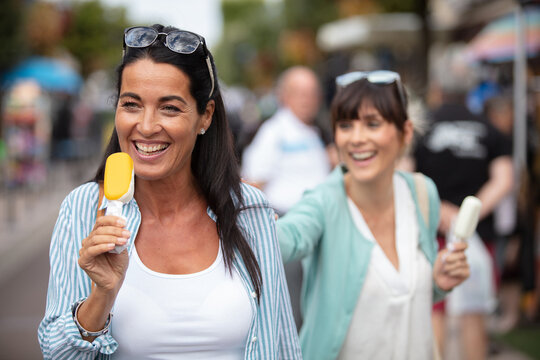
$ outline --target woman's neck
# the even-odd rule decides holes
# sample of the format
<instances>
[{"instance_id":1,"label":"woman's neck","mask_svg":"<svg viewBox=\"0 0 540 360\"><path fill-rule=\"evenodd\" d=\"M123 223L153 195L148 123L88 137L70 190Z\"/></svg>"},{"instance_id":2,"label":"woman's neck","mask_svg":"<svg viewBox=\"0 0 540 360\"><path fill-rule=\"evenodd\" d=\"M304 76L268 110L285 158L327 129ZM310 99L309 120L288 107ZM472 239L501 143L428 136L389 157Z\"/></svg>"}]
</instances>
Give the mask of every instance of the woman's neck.
<instances>
[{"instance_id":1,"label":"woman's neck","mask_svg":"<svg viewBox=\"0 0 540 360\"><path fill-rule=\"evenodd\" d=\"M394 201L393 178L393 174L369 183L359 182L355 181L350 173L346 173L344 177L345 187L347 194L361 211L366 214L371 214L375 215L379 213L383 213L391 207L393 207Z\"/></svg>"},{"instance_id":2,"label":"woman's neck","mask_svg":"<svg viewBox=\"0 0 540 360\"><path fill-rule=\"evenodd\" d=\"M162 219L176 215L185 211L192 211L196 208L202 207L206 207L204 198L192 174L181 179L151 181L139 179L135 180L135 197L141 212Z\"/></svg>"}]
</instances>

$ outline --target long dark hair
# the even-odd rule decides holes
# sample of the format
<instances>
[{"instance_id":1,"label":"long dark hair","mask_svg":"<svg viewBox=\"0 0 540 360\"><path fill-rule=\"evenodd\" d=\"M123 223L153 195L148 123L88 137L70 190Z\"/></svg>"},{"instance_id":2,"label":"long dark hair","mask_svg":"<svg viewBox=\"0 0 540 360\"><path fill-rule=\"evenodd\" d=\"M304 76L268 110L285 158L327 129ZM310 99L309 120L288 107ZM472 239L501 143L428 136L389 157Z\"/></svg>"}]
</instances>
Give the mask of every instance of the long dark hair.
<instances>
[{"instance_id":1,"label":"long dark hair","mask_svg":"<svg viewBox=\"0 0 540 360\"><path fill-rule=\"evenodd\" d=\"M198 183L209 206L216 216L217 229L219 234L226 267L231 271L236 249L240 253L259 299L261 294L262 284L262 278L260 268L253 252L237 223L238 214L244 207L244 202L241 190L238 164L235 154L232 136L229 126L221 93L215 76L215 84L214 91L209 99L209 94L212 86L206 59L205 50L210 58L214 75L216 70L212 55L203 46L199 46L194 54L184 55L169 50L160 40L145 48L127 48L122 62L117 69L117 101L120 93L123 70L129 64L144 58L148 58L158 63L167 63L175 66L187 75L190 80L190 92L196 101L198 114L203 114L210 99L216 101L211 125L203 136L198 136L192 154L191 168L194 176ZM97 182L103 181L106 158L112 153L121 151L117 134L115 129L106 148L104 156L93 180ZM167 33L177 28L159 25L152 25L159 32Z\"/></svg>"}]
</instances>

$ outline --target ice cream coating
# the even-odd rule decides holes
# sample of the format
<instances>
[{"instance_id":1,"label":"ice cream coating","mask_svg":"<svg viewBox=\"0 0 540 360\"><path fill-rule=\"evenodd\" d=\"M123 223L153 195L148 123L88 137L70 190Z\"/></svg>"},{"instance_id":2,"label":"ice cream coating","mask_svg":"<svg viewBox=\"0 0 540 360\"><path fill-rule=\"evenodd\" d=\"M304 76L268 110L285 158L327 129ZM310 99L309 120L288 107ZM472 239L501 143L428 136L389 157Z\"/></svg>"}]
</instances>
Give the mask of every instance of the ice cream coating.
<instances>
[{"instance_id":1,"label":"ice cream coating","mask_svg":"<svg viewBox=\"0 0 540 360\"><path fill-rule=\"evenodd\" d=\"M109 200L118 200L124 203L130 201L133 196L134 186L133 178L134 176L133 161L127 153L119 152L110 155L107 159L105 168L104 181L104 195Z\"/></svg>"},{"instance_id":2,"label":"ice cream coating","mask_svg":"<svg viewBox=\"0 0 540 360\"><path fill-rule=\"evenodd\" d=\"M481 201L477 198L473 196L467 196L463 201L459 210L456 222L454 228L454 235L461 240L465 240L471 236L475 230L477 226L479 218L481 206Z\"/></svg>"}]
</instances>

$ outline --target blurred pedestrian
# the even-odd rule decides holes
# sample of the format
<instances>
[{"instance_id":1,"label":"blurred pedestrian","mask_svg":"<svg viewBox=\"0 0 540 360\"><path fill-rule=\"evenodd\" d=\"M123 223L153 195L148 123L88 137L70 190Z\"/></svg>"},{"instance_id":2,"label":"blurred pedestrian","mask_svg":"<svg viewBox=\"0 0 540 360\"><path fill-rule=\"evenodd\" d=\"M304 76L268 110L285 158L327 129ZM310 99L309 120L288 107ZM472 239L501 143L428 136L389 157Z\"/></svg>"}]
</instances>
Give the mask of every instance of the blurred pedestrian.
<instances>
[{"instance_id":1,"label":"blurred pedestrian","mask_svg":"<svg viewBox=\"0 0 540 360\"><path fill-rule=\"evenodd\" d=\"M276 113L261 125L251 143L243 152L242 173L244 179L262 189L267 196L270 204L279 215L283 215L299 200L305 190L313 188L324 180L330 171L330 164L320 131L314 124L321 105L322 97L319 81L315 73L307 67L297 66L288 69L278 78L276 90L280 106ZM299 307L300 287L302 275L300 262L293 262L285 265L286 274L297 327L301 326L301 317Z\"/></svg>"},{"instance_id":2,"label":"blurred pedestrian","mask_svg":"<svg viewBox=\"0 0 540 360\"><path fill-rule=\"evenodd\" d=\"M398 74L390 71L351 72L336 78L338 89L331 106L332 128L341 163L324 183L305 193L301 200L278 220L278 236L284 261L303 259L304 279L302 298L303 326L300 331L302 351L305 359L432 359L436 353L430 319L433 298L439 298L468 277L468 267L464 253L467 244L457 242L453 252L443 250L437 254L435 234L439 216L439 200L435 186L428 177L395 171L395 165L413 139L413 125L407 114L407 97Z\"/></svg>"},{"instance_id":3,"label":"blurred pedestrian","mask_svg":"<svg viewBox=\"0 0 540 360\"><path fill-rule=\"evenodd\" d=\"M74 155L74 149L72 140L73 108L73 97L68 93L58 93L56 97L57 107L56 116L53 117L53 123L51 137L51 158L54 160L67 160Z\"/></svg>"},{"instance_id":4,"label":"blurred pedestrian","mask_svg":"<svg viewBox=\"0 0 540 360\"><path fill-rule=\"evenodd\" d=\"M280 214L286 213L289 208L300 199L304 190L312 188L324 180L330 170L329 160L318 128L313 125L321 105L321 90L319 82L314 72L306 67L297 66L288 69L279 78L277 84L277 94L280 103L280 107L275 114L261 125L251 143L244 151L242 167L242 175L248 181L255 184L265 192L271 205Z\"/></svg>"},{"instance_id":5,"label":"blurred pedestrian","mask_svg":"<svg viewBox=\"0 0 540 360\"><path fill-rule=\"evenodd\" d=\"M52 238L50 254L51 268L45 316L39 327L39 340L45 359L113 358L118 359L301 359L274 228L274 214L260 191L240 182L232 143L212 56L201 36L184 30L155 25L125 29L124 38L124 55L118 71L117 101L115 128L95 178L74 190L63 202ZM107 156L118 151L126 152L133 158L135 177L134 198L122 208L125 219L111 216L96 216L99 206L107 208L109 202L99 196ZM108 253L116 245L128 245L121 254Z\"/></svg>"},{"instance_id":6,"label":"blurred pedestrian","mask_svg":"<svg viewBox=\"0 0 540 360\"><path fill-rule=\"evenodd\" d=\"M465 105L465 95L469 87L468 80L472 77L463 60L461 51L457 47L451 49L441 58L433 78L432 97L440 99L439 103L432 104L429 130L419 142L414 153L416 170L432 178L438 188L441 201L441 218L438 230L440 246L444 246L460 205L466 196L475 195L483 202L477 232L487 249L481 243L479 248L493 256L493 244L495 237L493 222L493 211L503 198L511 191L513 184L513 175L510 142L485 119L471 113ZM460 335L464 359L485 359L487 355L486 315L495 309L495 295L490 284L476 284L476 290L487 289L465 297L469 300L455 309L454 314L460 317ZM444 350L445 328L445 307L443 302L434 307L434 327L440 347ZM493 264L488 263L477 266L472 266L476 257L471 256L471 281L486 272L492 272Z\"/></svg>"},{"instance_id":7,"label":"blurred pedestrian","mask_svg":"<svg viewBox=\"0 0 540 360\"><path fill-rule=\"evenodd\" d=\"M520 304L522 289L519 285L520 281L519 271L515 270L523 268L520 254L523 250L520 231L517 225L517 202L518 198L516 192L509 192L493 210L495 263L499 279L499 286L497 291L498 309L488 322L489 331L499 333L506 333L516 326L519 320L520 312ZM483 112L487 120L507 138L507 142L512 142L513 124L513 103L511 97L499 94L486 99L482 104Z\"/></svg>"}]
</instances>

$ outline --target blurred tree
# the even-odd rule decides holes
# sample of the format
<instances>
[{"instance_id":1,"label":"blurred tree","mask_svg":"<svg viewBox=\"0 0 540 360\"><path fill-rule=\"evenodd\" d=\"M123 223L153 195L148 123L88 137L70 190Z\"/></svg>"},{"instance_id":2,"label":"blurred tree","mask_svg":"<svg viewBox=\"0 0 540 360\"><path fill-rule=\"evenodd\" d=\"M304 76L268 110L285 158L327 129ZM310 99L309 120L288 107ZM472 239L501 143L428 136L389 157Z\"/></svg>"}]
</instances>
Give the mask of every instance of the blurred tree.
<instances>
[{"instance_id":1,"label":"blurred tree","mask_svg":"<svg viewBox=\"0 0 540 360\"><path fill-rule=\"evenodd\" d=\"M23 7L24 5L22 0L3 0L0 9L0 41L2 44L2 51L0 51L0 74L2 74L18 61L23 56L26 51L26 46L22 31Z\"/></svg>"},{"instance_id":2,"label":"blurred tree","mask_svg":"<svg viewBox=\"0 0 540 360\"><path fill-rule=\"evenodd\" d=\"M229 84L242 84L252 88L272 86L273 76L279 63L279 55L276 51L279 35L279 31L283 26L283 20L281 16L281 6L277 3L269 3L262 0L222 0L222 7L225 25L222 38L218 46L214 51L217 61L218 69L220 78Z\"/></svg>"},{"instance_id":3,"label":"blurred tree","mask_svg":"<svg viewBox=\"0 0 540 360\"><path fill-rule=\"evenodd\" d=\"M377 2L381 9L385 12L417 12L419 8L423 6L421 3L427 0L378 0Z\"/></svg>"},{"instance_id":4,"label":"blurred tree","mask_svg":"<svg viewBox=\"0 0 540 360\"><path fill-rule=\"evenodd\" d=\"M338 14L337 9L338 9L337 5L338 1L332 0L283 0L284 4L284 14L286 21L286 25L288 29L310 29L311 31L315 31L323 24L337 19Z\"/></svg>"},{"instance_id":5,"label":"blurred tree","mask_svg":"<svg viewBox=\"0 0 540 360\"><path fill-rule=\"evenodd\" d=\"M2 51L0 51L0 78L15 64L19 61L22 56L26 53L26 46L22 30L23 7L24 5L22 0L3 0L0 9L0 41L2 44ZM3 131L3 127L0 119L0 148L4 146L2 141ZM3 99L4 88L0 86L0 99ZM5 152L0 153L0 166L5 155ZM3 101L0 101L0 115L2 112L2 105Z\"/></svg>"},{"instance_id":6,"label":"blurred tree","mask_svg":"<svg viewBox=\"0 0 540 360\"><path fill-rule=\"evenodd\" d=\"M91 0L89 1L79 1L74 3L69 13L67 27L63 43L70 53L74 55L80 62L81 66L81 73L85 77L92 72L98 69L113 69L120 61L122 51L121 47L123 32L124 28L129 26L126 14L126 9L122 7L106 7L101 4L99 0Z\"/></svg>"},{"instance_id":7,"label":"blurred tree","mask_svg":"<svg viewBox=\"0 0 540 360\"><path fill-rule=\"evenodd\" d=\"M296 64L303 64L313 66L321 58L315 42L316 29L322 24L337 18L336 2L332 0L288 0L276 1L254 0L222 0L222 9L225 23L223 37L218 47L215 51L220 71L220 76L226 83L235 84L241 84L254 88L260 87L265 88L272 86L277 75L286 67Z\"/></svg>"},{"instance_id":8,"label":"blurred tree","mask_svg":"<svg viewBox=\"0 0 540 360\"><path fill-rule=\"evenodd\" d=\"M24 26L24 33L32 54L47 56L53 56L57 50L62 38L63 26L63 15L55 4L46 2L39 1L31 4L25 13Z\"/></svg>"}]
</instances>

